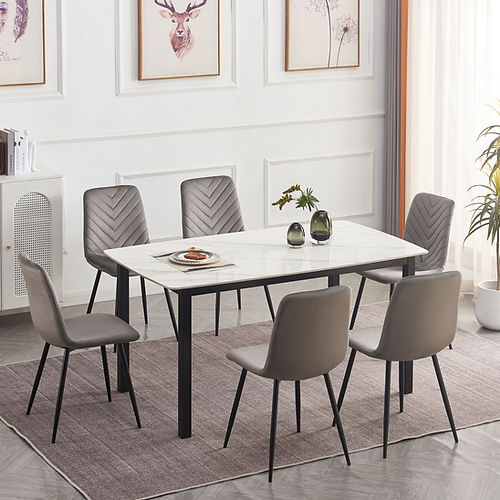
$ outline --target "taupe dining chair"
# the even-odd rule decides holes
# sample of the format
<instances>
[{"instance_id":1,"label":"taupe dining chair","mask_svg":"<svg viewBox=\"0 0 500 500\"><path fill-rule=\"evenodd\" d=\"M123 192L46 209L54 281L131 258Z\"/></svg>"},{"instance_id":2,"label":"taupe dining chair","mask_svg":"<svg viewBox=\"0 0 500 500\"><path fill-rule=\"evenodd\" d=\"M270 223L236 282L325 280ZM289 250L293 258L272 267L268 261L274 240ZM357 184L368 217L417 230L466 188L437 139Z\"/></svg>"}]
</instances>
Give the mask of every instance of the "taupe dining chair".
<instances>
[{"instance_id":1,"label":"taupe dining chair","mask_svg":"<svg viewBox=\"0 0 500 500\"><path fill-rule=\"evenodd\" d=\"M233 180L227 176L214 176L210 177L196 178L183 181L181 187L182 229L184 238L239 232L244 231L244 225L237 193ZM220 309L220 292L216 292L215 319L215 336L219 331ZM264 284L264 289L269 310L274 322L275 316L272 301L268 286ZM237 297L238 309L241 309L241 290L237 288Z\"/></svg>"},{"instance_id":2,"label":"taupe dining chair","mask_svg":"<svg viewBox=\"0 0 500 500\"><path fill-rule=\"evenodd\" d=\"M438 274L402 278L396 285L382 327L359 328L351 331L349 337L349 344L352 348L341 389L338 406L342 406L356 353L360 352L370 357L386 361L384 402L383 447L383 457L386 459L389 427L389 419L391 362L395 361L399 362L410 361L431 357L447 415L455 441L459 442L451 409L437 357L438 353L451 343L455 335L457 322L459 293L461 284L461 274L457 270ZM401 396L404 383L404 371L400 372L399 383Z\"/></svg>"},{"instance_id":3,"label":"taupe dining chair","mask_svg":"<svg viewBox=\"0 0 500 500\"><path fill-rule=\"evenodd\" d=\"M113 277L117 277L117 264L103 253L107 249L145 244L149 243L149 238L145 215L141 197L137 187L132 185L120 185L95 188L85 191L83 199L84 221L84 252L87 262L97 270L96 276L86 314L91 314L102 271ZM168 290L164 289L165 296L172 324L176 337L178 337L178 330L171 298ZM148 324L147 299L144 279L141 275L140 279L144 320Z\"/></svg>"},{"instance_id":4,"label":"taupe dining chair","mask_svg":"<svg viewBox=\"0 0 500 500\"><path fill-rule=\"evenodd\" d=\"M454 209L454 201L444 197L429 193L419 193L414 197L408 213L403 239L428 250L426 255L416 257L415 270L415 276L441 273L444 269L446 261L452 220ZM371 270L360 273L362 277L350 323L350 329L354 328L355 323L366 280L370 279L380 283L390 285L390 296L392 293L395 285L402 277L402 271L400 267L393 267Z\"/></svg>"},{"instance_id":5,"label":"taupe dining chair","mask_svg":"<svg viewBox=\"0 0 500 500\"><path fill-rule=\"evenodd\" d=\"M269 344L259 345L234 349L227 353L227 358L240 366L242 370L228 425L223 448L227 446L236 415L246 376L248 371L262 377L274 380L270 440L268 481L272 482L276 436L279 385L282 380L295 381L295 395L297 432L300 432L300 381L322 375L324 379L345 457L348 465L350 465L348 450L330 379L329 372L344 360L347 351L350 292L349 288L341 285L323 290L301 292L288 295L280 303Z\"/></svg>"},{"instance_id":6,"label":"taupe dining chair","mask_svg":"<svg viewBox=\"0 0 500 500\"><path fill-rule=\"evenodd\" d=\"M64 353L53 426L52 443L55 443L62 403L70 352L74 350L100 346L108 401L112 401L106 350L106 345L117 344L129 386L129 393L137 425L140 429L141 424L133 387L129 371L128 363L123 344L138 340L140 334L125 322L111 314L105 314L83 315L64 320L55 293L52 283L44 269L20 252L18 256L27 288L32 320L36 332L41 336L45 343L30 398L26 414L29 415L36 395L50 346L55 346L64 349Z\"/></svg>"}]
</instances>

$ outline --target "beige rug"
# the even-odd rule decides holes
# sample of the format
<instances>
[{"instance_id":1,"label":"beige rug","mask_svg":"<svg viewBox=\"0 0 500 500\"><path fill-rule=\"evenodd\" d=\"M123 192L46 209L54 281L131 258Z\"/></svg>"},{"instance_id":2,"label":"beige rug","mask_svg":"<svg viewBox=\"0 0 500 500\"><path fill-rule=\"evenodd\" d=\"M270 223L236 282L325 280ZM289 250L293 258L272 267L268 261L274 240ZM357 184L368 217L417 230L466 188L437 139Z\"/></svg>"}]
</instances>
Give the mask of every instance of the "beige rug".
<instances>
[{"instance_id":1,"label":"beige rug","mask_svg":"<svg viewBox=\"0 0 500 500\"><path fill-rule=\"evenodd\" d=\"M89 497L97 499L129 499L153 496L260 472L267 468L272 382L249 374L228 449L221 448L240 370L225 358L225 353L233 347L262 343L269 339L271 323L261 323L223 330L217 338L212 333L194 334L193 351L193 437L184 441L177 438L176 343L174 339L140 342L131 346L132 371L143 427L137 430L128 395L113 392L113 402L107 403L99 350L72 354L56 445L50 443L51 433L61 362L61 357L48 360L31 415L26 417L25 412L38 362L27 362L0 367L0 416L21 435L55 468ZM465 427L500 418L500 347L469 332L458 331L453 350L444 350L439 357L457 427ZM295 433L294 391L292 383L281 383L277 436L276 467L282 467L340 454L341 448L336 429L331 428L332 415L323 378L302 382L302 433ZM358 355L341 414L350 452L381 445L382 433L384 363ZM430 359L416 362L413 394L405 397L405 413L398 414L397 369L393 370L390 442L447 430L448 423ZM386 304L363 307L357 321L362 326L381 324ZM331 373L337 397L345 367L345 363ZM115 356L109 352L111 374L115 375ZM352 457L352 468L356 467L356 455ZM449 445L454 445L450 432Z\"/></svg>"}]
</instances>

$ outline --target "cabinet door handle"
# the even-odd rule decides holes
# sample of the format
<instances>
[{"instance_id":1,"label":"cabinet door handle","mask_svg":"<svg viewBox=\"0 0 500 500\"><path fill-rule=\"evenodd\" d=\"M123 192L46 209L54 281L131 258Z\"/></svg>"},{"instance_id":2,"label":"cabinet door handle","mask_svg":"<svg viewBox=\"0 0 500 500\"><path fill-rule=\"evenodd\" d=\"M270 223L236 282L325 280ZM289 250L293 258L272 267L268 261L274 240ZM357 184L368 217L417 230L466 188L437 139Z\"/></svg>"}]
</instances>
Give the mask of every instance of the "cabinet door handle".
<instances>
[{"instance_id":1,"label":"cabinet door handle","mask_svg":"<svg viewBox=\"0 0 500 500\"><path fill-rule=\"evenodd\" d=\"M6 248L9 250L12 248L11 245L7 245Z\"/></svg>"}]
</instances>

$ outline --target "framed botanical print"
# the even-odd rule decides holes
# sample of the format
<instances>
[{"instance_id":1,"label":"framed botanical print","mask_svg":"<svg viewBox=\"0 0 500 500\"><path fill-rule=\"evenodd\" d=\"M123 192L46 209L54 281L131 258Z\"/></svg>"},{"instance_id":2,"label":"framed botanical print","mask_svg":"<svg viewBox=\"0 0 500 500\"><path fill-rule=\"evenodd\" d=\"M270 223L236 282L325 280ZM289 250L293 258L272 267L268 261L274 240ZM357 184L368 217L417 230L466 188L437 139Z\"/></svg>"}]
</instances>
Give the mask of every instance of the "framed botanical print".
<instances>
[{"instance_id":1,"label":"framed botanical print","mask_svg":"<svg viewBox=\"0 0 500 500\"><path fill-rule=\"evenodd\" d=\"M0 86L45 84L45 44L44 21L44 0L0 0Z\"/></svg>"},{"instance_id":2,"label":"framed botanical print","mask_svg":"<svg viewBox=\"0 0 500 500\"><path fill-rule=\"evenodd\" d=\"M359 0L287 0L286 11L286 44L285 71L291 71L355 67L359 66Z\"/></svg>"},{"instance_id":3,"label":"framed botanical print","mask_svg":"<svg viewBox=\"0 0 500 500\"><path fill-rule=\"evenodd\" d=\"M139 80L149 80L209 76L220 75L220 11L219 0L139 0Z\"/></svg>"}]
</instances>

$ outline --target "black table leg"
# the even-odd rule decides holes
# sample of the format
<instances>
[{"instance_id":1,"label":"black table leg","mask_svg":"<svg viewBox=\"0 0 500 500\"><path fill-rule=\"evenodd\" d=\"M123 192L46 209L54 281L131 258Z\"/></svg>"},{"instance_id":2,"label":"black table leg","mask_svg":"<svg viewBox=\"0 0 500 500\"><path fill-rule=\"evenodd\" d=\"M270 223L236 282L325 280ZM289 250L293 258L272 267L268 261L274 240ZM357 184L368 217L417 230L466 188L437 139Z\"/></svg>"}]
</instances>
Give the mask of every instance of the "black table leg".
<instances>
[{"instance_id":1,"label":"black table leg","mask_svg":"<svg viewBox=\"0 0 500 500\"><path fill-rule=\"evenodd\" d=\"M117 279L116 286L115 309L115 315L129 324L129 270L119 265L117 265ZM118 392L128 392L129 389L128 380L126 373L126 366L123 365L123 361L119 355L117 358L117 388ZM123 345L127 360L129 360L129 343Z\"/></svg>"},{"instance_id":2,"label":"black table leg","mask_svg":"<svg viewBox=\"0 0 500 500\"><path fill-rule=\"evenodd\" d=\"M409 394L413 392L413 361L404 362L404 394ZM403 277L415 275L415 257L409 257L406 265L404 265L402 271Z\"/></svg>"},{"instance_id":3,"label":"black table leg","mask_svg":"<svg viewBox=\"0 0 500 500\"><path fill-rule=\"evenodd\" d=\"M192 369L191 365L192 331L192 295L188 292L179 292L178 297L178 330L179 334L178 345L178 436L181 438L190 438L192 433L191 425L192 403Z\"/></svg>"},{"instance_id":4,"label":"black table leg","mask_svg":"<svg viewBox=\"0 0 500 500\"><path fill-rule=\"evenodd\" d=\"M328 275L328 287L339 286L340 282L340 279L338 274L331 274L333 275Z\"/></svg>"}]
</instances>

